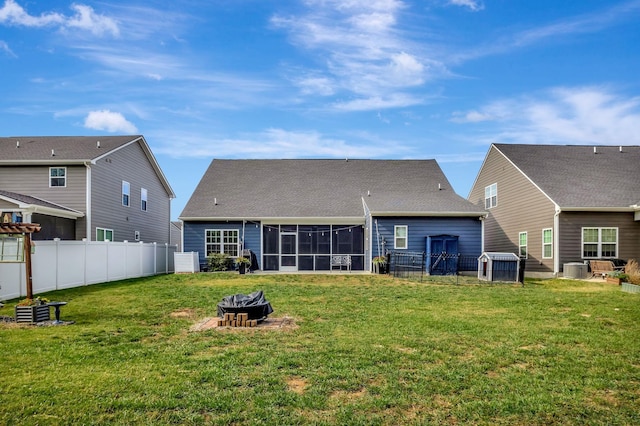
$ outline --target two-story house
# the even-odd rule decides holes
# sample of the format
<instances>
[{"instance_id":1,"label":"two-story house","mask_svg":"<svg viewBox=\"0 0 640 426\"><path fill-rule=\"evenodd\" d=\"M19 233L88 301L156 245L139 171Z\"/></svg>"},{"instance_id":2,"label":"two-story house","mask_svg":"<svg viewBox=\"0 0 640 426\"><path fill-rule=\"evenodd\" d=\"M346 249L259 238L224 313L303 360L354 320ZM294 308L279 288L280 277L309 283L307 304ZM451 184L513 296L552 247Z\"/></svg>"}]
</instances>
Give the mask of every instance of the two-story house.
<instances>
[{"instance_id":1,"label":"two-story house","mask_svg":"<svg viewBox=\"0 0 640 426\"><path fill-rule=\"evenodd\" d=\"M34 239L90 240L135 241L170 243L170 204L175 195L143 136L88 136L0 137L0 211L4 217L10 215L12 221L39 223L43 230L33 235Z\"/></svg>"},{"instance_id":2,"label":"two-story house","mask_svg":"<svg viewBox=\"0 0 640 426\"><path fill-rule=\"evenodd\" d=\"M640 146L579 146L504 144L493 144L487 154L468 197L470 201L488 211L484 229L484 251L514 252L526 259L527 275L558 276L563 270L563 264L573 262L586 262L592 259L640 259Z\"/></svg>"}]
</instances>

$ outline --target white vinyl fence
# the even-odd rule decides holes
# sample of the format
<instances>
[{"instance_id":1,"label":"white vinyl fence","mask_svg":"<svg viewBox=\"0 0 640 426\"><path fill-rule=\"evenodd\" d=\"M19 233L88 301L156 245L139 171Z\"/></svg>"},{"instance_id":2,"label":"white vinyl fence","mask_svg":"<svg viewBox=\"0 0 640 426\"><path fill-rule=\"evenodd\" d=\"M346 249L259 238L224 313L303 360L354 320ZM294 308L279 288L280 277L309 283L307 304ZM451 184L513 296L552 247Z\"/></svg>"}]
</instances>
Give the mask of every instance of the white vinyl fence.
<instances>
[{"instance_id":1,"label":"white vinyl fence","mask_svg":"<svg viewBox=\"0 0 640 426\"><path fill-rule=\"evenodd\" d=\"M35 249L32 255L32 283L33 295L50 291L119 280L174 272L174 256L177 246L173 245L149 243L76 241L34 241ZM0 262L0 301L26 296L26 281L25 262Z\"/></svg>"}]
</instances>

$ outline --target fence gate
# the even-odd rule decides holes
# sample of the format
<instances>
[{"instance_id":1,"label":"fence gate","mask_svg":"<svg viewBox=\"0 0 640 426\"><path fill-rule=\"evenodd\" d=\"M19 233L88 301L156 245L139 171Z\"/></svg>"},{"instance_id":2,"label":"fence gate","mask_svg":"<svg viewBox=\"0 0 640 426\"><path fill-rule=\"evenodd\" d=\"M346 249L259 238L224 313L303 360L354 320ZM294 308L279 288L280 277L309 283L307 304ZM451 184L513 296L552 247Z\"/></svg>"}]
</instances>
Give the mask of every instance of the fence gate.
<instances>
[{"instance_id":1,"label":"fence gate","mask_svg":"<svg viewBox=\"0 0 640 426\"><path fill-rule=\"evenodd\" d=\"M392 251L390 254L390 272L393 273L394 278L401 278L420 277L421 281L424 274L425 266L425 260L426 256L425 252L406 252Z\"/></svg>"}]
</instances>

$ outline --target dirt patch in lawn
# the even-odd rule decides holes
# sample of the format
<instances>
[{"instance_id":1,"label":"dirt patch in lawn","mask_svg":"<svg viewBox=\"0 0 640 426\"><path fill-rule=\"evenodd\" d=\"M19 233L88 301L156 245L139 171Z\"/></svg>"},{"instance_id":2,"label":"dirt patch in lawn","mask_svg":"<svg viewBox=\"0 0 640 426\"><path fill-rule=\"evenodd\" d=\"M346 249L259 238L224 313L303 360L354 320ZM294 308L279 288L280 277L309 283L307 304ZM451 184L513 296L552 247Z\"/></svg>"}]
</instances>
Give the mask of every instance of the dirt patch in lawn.
<instances>
[{"instance_id":1,"label":"dirt patch in lawn","mask_svg":"<svg viewBox=\"0 0 640 426\"><path fill-rule=\"evenodd\" d=\"M213 329L224 331L239 331L262 330L273 330L286 331L299 328L298 327L293 317L284 316L280 318L268 318L258 323L256 327L238 327L218 326L218 322L219 318L215 317L210 318L206 318L193 325L190 329L190 331L201 331Z\"/></svg>"}]
</instances>

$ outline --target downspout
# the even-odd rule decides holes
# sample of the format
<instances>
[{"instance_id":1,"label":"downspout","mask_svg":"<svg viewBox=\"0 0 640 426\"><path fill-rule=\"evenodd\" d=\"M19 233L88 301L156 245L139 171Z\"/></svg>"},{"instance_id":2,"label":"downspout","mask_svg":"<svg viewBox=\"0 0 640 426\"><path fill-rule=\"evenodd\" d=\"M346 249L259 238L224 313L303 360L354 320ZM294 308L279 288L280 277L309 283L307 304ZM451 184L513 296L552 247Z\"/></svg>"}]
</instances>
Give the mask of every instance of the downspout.
<instances>
[{"instance_id":1,"label":"downspout","mask_svg":"<svg viewBox=\"0 0 640 426\"><path fill-rule=\"evenodd\" d=\"M91 230L92 217L91 210L91 167L89 162L85 162L86 172L86 229L86 234L85 236L88 242L93 240Z\"/></svg>"},{"instance_id":2,"label":"downspout","mask_svg":"<svg viewBox=\"0 0 640 426\"><path fill-rule=\"evenodd\" d=\"M555 278L559 276L559 269L560 265L559 252L560 252L559 247L559 217L561 212L561 208L557 205L556 205L554 217L553 238L554 274Z\"/></svg>"}]
</instances>

